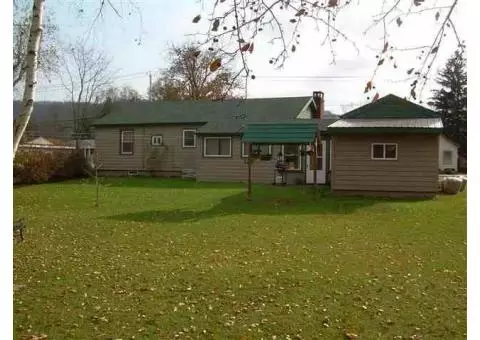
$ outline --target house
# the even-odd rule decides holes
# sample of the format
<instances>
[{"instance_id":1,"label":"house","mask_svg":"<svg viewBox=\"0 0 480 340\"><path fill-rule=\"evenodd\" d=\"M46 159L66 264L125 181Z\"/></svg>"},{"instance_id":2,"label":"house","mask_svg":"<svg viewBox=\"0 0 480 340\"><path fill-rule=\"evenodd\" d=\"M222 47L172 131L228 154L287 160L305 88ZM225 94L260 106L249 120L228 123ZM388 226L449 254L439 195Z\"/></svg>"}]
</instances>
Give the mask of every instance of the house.
<instances>
[{"instance_id":1,"label":"house","mask_svg":"<svg viewBox=\"0 0 480 340\"><path fill-rule=\"evenodd\" d=\"M54 139L42 137L41 136L33 139L25 143L19 145L19 149L28 150L36 150L40 151L51 152L55 150L72 150L76 148L68 145L62 141Z\"/></svg>"},{"instance_id":2,"label":"house","mask_svg":"<svg viewBox=\"0 0 480 340\"><path fill-rule=\"evenodd\" d=\"M273 183L276 158L285 156L289 162L289 182L312 182L314 177L310 171L309 159L306 155L306 147L318 135L323 134L322 148L317 161L321 166L317 178L317 183L326 183L329 164L330 144L326 127L338 118L324 110L323 93L316 91L311 97L268 98L216 101L201 100L124 103L114 103L110 114L94 121L96 153L102 166L102 173L109 175L144 174L164 176L179 176L187 172L195 172L198 181L247 181L247 158L250 144L265 157L254 165L253 181L259 183ZM243 142L242 137L248 124L266 124L267 122L280 124L276 127L293 133L302 126L315 126L309 136L310 140L282 140L270 143Z\"/></svg>"},{"instance_id":3,"label":"house","mask_svg":"<svg viewBox=\"0 0 480 340\"><path fill-rule=\"evenodd\" d=\"M459 145L449 138L442 134L439 138L439 171L447 171L451 169L454 172L458 172L458 151Z\"/></svg>"},{"instance_id":4,"label":"house","mask_svg":"<svg viewBox=\"0 0 480 340\"><path fill-rule=\"evenodd\" d=\"M64 150L72 151L76 149L76 140L66 141L50 138L40 136L33 139L25 143L19 145L19 148L25 150L35 150L47 152L51 152L55 150ZM95 148L95 140L93 139L78 140L79 148L83 154L86 159L90 159L93 157Z\"/></svg>"},{"instance_id":5,"label":"house","mask_svg":"<svg viewBox=\"0 0 480 340\"><path fill-rule=\"evenodd\" d=\"M382 98L344 114L341 119L330 125L327 130L332 137L333 146L331 190L339 194L352 194L392 196L434 196L438 191L439 147L439 139L443 129L441 118L437 113L426 108L390 94Z\"/></svg>"}]
</instances>

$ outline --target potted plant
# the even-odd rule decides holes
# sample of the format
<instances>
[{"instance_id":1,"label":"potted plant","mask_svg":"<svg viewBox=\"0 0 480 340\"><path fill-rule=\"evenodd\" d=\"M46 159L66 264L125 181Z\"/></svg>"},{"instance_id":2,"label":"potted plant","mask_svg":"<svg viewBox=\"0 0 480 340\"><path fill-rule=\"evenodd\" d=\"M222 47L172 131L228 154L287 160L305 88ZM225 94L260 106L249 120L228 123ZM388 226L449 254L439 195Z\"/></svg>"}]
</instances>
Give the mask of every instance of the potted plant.
<instances>
[{"instance_id":1,"label":"potted plant","mask_svg":"<svg viewBox=\"0 0 480 340\"><path fill-rule=\"evenodd\" d=\"M272 159L272 155L270 154L264 154L266 155L261 155L260 158L262 160L267 161Z\"/></svg>"}]
</instances>

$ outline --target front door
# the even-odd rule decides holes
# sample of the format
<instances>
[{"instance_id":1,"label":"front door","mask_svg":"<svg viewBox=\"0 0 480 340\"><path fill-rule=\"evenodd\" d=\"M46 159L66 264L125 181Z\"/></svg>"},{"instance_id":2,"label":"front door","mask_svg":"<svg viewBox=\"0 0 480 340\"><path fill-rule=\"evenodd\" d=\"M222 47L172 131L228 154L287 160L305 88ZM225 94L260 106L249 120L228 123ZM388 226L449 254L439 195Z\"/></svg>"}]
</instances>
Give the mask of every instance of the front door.
<instances>
[{"instance_id":1,"label":"front door","mask_svg":"<svg viewBox=\"0 0 480 340\"><path fill-rule=\"evenodd\" d=\"M317 172L317 184L325 184L326 182L326 141L321 141L321 147L318 148L316 160L317 166L316 168L317 170L312 170L314 164L312 164L311 159L314 158L307 155L306 160L306 180L307 184L314 184L314 175L315 171Z\"/></svg>"}]
</instances>

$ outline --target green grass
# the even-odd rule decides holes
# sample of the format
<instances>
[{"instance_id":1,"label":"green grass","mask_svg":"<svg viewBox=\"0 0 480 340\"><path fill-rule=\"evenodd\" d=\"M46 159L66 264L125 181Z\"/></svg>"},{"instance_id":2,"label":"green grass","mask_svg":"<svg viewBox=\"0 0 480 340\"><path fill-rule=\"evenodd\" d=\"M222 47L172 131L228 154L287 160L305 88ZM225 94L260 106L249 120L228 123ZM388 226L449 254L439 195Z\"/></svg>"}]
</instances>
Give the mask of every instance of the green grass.
<instances>
[{"instance_id":1,"label":"green grass","mask_svg":"<svg viewBox=\"0 0 480 340\"><path fill-rule=\"evenodd\" d=\"M376 339L409 338L415 335L428 339L466 339L466 193L429 200L397 200L331 197L325 190L297 187L254 186L254 201L246 202L244 186L236 184L203 184L188 181L134 178L130 179L108 179L101 190L101 207L94 208L95 186L87 180L18 188L14 190L14 217L25 217L28 227L25 241L14 246L14 284L25 285L14 293L14 329L16 338L29 334L47 334L49 339L216 339L320 339L343 339L346 332L358 333L359 339Z\"/></svg>"}]
</instances>

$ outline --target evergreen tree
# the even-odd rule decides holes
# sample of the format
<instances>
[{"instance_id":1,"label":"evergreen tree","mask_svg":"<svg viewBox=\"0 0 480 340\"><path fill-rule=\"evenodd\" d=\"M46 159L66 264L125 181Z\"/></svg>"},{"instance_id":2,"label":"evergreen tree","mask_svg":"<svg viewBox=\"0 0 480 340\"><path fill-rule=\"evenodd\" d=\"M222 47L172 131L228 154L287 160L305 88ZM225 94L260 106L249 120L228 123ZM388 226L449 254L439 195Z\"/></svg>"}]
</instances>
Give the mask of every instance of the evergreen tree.
<instances>
[{"instance_id":1,"label":"evergreen tree","mask_svg":"<svg viewBox=\"0 0 480 340\"><path fill-rule=\"evenodd\" d=\"M451 58L449 58L444 68L439 71L436 81L440 86L440 89L434 90L432 100L430 103L441 115L444 127L445 135L460 144L459 155L466 158L467 154L467 81L466 60L461 52L457 50Z\"/></svg>"}]
</instances>

